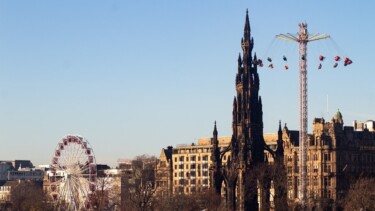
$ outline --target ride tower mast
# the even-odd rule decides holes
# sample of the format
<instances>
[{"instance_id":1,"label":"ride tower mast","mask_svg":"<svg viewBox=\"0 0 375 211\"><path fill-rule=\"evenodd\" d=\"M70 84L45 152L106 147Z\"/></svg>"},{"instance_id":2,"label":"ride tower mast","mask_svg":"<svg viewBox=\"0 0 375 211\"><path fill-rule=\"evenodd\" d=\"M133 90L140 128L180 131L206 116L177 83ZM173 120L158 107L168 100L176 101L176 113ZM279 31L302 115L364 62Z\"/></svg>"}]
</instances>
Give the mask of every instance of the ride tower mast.
<instances>
[{"instance_id":1,"label":"ride tower mast","mask_svg":"<svg viewBox=\"0 0 375 211\"><path fill-rule=\"evenodd\" d=\"M307 23L299 23L299 31L296 36L289 33L277 35L276 37L284 40L298 42L299 44L299 78L300 112L300 121L299 144L299 152L300 156L299 161L300 183L298 189L298 196L302 207L306 207L306 195L307 191L306 187L307 175L307 151L308 147L307 138L308 107L307 79L307 43L310 42L319 40L329 38L330 36L326 34L321 34L317 33L313 34L308 34Z\"/></svg>"}]
</instances>

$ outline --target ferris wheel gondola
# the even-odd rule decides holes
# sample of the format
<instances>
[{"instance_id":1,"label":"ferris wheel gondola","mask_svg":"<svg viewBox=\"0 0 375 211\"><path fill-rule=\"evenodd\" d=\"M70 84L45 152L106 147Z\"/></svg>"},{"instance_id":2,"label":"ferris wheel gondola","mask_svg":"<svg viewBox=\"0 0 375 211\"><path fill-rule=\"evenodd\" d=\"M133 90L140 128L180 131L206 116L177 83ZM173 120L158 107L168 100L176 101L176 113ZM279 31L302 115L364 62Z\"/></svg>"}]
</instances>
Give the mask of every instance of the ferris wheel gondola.
<instances>
[{"instance_id":1,"label":"ferris wheel gondola","mask_svg":"<svg viewBox=\"0 0 375 211\"><path fill-rule=\"evenodd\" d=\"M49 180L51 184L51 195L55 202L55 206L56 210L84 210L90 208L90 200L96 189L96 182L97 174L95 158L93 151L87 140L80 136L76 135L67 135L61 139L56 148L52 159L51 170L51 175L49 175Z\"/></svg>"}]
</instances>

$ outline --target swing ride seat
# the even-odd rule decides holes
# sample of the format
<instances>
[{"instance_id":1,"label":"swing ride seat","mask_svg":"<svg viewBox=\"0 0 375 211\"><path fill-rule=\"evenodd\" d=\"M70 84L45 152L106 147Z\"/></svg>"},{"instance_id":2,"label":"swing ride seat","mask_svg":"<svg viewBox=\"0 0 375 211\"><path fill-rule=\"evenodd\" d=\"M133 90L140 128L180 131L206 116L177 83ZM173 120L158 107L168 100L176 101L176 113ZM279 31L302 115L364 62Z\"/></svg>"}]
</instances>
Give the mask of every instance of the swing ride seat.
<instances>
[{"instance_id":1,"label":"swing ride seat","mask_svg":"<svg viewBox=\"0 0 375 211\"><path fill-rule=\"evenodd\" d=\"M346 66L352 64L352 60L347 57L346 57L344 61L344 65Z\"/></svg>"},{"instance_id":2,"label":"swing ride seat","mask_svg":"<svg viewBox=\"0 0 375 211\"><path fill-rule=\"evenodd\" d=\"M257 63L258 66L263 67L263 63L261 59L258 59L256 63Z\"/></svg>"}]
</instances>

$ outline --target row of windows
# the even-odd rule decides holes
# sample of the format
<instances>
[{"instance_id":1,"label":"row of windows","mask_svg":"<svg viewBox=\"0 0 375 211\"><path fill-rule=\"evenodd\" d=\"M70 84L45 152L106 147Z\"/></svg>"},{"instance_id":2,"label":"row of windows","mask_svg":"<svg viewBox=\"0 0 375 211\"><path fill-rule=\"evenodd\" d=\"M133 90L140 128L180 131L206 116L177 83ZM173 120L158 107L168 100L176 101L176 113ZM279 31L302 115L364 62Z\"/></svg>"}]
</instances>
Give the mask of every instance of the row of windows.
<instances>
[{"instance_id":1,"label":"row of windows","mask_svg":"<svg viewBox=\"0 0 375 211\"><path fill-rule=\"evenodd\" d=\"M11 189L11 187L9 186L0 186L0 191L10 191Z\"/></svg>"},{"instance_id":2,"label":"row of windows","mask_svg":"<svg viewBox=\"0 0 375 211\"><path fill-rule=\"evenodd\" d=\"M9 201L10 199L10 195L0 195L0 200L5 201Z\"/></svg>"},{"instance_id":3,"label":"row of windows","mask_svg":"<svg viewBox=\"0 0 375 211\"><path fill-rule=\"evenodd\" d=\"M308 191L307 194L307 198L311 198L316 199L318 198L318 189L317 191L316 189L312 191ZM323 193L323 197L326 198L333 198L333 196L332 191L328 189L324 189ZM296 196L293 195L293 190L288 190L288 194L287 195L289 199L292 199L296 197Z\"/></svg>"},{"instance_id":4,"label":"row of windows","mask_svg":"<svg viewBox=\"0 0 375 211\"><path fill-rule=\"evenodd\" d=\"M356 161L367 162L374 162L375 160L375 156L367 154L360 155L356 154L358 155L351 155L351 161L356 162Z\"/></svg>"},{"instance_id":5,"label":"row of windows","mask_svg":"<svg viewBox=\"0 0 375 211\"><path fill-rule=\"evenodd\" d=\"M324 153L323 156L323 161L331 161L331 153ZM312 156L312 160L317 161L319 160L318 154L313 154ZM309 161L310 160L310 156L307 156L307 160Z\"/></svg>"},{"instance_id":6,"label":"row of windows","mask_svg":"<svg viewBox=\"0 0 375 211\"><path fill-rule=\"evenodd\" d=\"M323 177L323 183L324 187L330 187L332 185L331 181L331 177ZM318 177L316 176L315 175L312 179L312 185L314 186L318 186ZM293 177L288 177L287 182L288 186L291 187L293 186ZM307 180L306 183L307 186L310 186L310 180ZM297 180L297 184L295 185L299 186L299 181L300 183L299 179L295 179L296 182Z\"/></svg>"},{"instance_id":7,"label":"row of windows","mask_svg":"<svg viewBox=\"0 0 375 211\"><path fill-rule=\"evenodd\" d=\"M184 177L185 174L187 178L196 177L196 176L201 177L201 176L206 177L210 176L209 175L208 171L204 171L202 172L198 171L198 172L193 171L191 172L186 172L186 174L183 172L178 172L180 173L175 172L174 177L180 176L178 177Z\"/></svg>"},{"instance_id":8,"label":"row of windows","mask_svg":"<svg viewBox=\"0 0 375 211\"><path fill-rule=\"evenodd\" d=\"M206 152L210 153L211 152L211 148L192 148L190 149L179 149L178 153L180 154L184 154L187 153L185 154L196 153L208 153Z\"/></svg>"},{"instance_id":9,"label":"row of windows","mask_svg":"<svg viewBox=\"0 0 375 211\"><path fill-rule=\"evenodd\" d=\"M190 156L190 161L201 161L202 158L202 161L207 161L209 160L209 156L207 155L203 155L201 159L201 156L200 156L192 155L194 156ZM175 162L180 161L180 162L189 161L189 156L179 156L179 159L176 155L174 159ZM212 160L212 156L210 156L210 160Z\"/></svg>"},{"instance_id":10,"label":"row of windows","mask_svg":"<svg viewBox=\"0 0 375 211\"><path fill-rule=\"evenodd\" d=\"M353 162L357 162L359 161L364 163L368 163L375 162L375 155L371 154L372 153L366 154L368 153L363 153L362 155L358 154L351 154L344 153L346 154L341 154L341 155L337 157L337 161L349 162L349 161Z\"/></svg>"},{"instance_id":11,"label":"row of windows","mask_svg":"<svg viewBox=\"0 0 375 211\"><path fill-rule=\"evenodd\" d=\"M370 166L359 166L351 165L349 169L351 173L352 172L358 172L356 173L360 172L373 173L375 173L375 167L374 165Z\"/></svg>"},{"instance_id":12,"label":"row of windows","mask_svg":"<svg viewBox=\"0 0 375 211\"><path fill-rule=\"evenodd\" d=\"M332 143L331 139L327 138L329 139L324 139L320 141L320 137L316 137L316 140L312 139L310 141L310 146L318 145L322 146L323 145L331 145Z\"/></svg>"},{"instance_id":13,"label":"row of windows","mask_svg":"<svg viewBox=\"0 0 375 211\"><path fill-rule=\"evenodd\" d=\"M205 164L200 165L202 164L192 164L190 165L190 169L193 170L198 169L198 172L201 168L201 166L203 170L208 170L209 165L207 164L209 163L203 163ZM176 170L179 169L184 169L184 164L179 164L181 165L174 165L174 169ZM187 170L189 169L189 165L187 163L185 166L186 171Z\"/></svg>"},{"instance_id":14,"label":"row of windows","mask_svg":"<svg viewBox=\"0 0 375 211\"><path fill-rule=\"evenodd\" d=\"M38 170L38 172L34 171L30 172L32 171L24 171L26 172L20 171L13 171L8 173L10 174L8 175L13 176L26 176L24 177L33 176L43 176L43 172L39 172Z\"/></svg>"},{"instance_id":15,"label":"row of windows","mask_svg":"<svg viewBox=\"0 0 375 211\"><path fill-rule=\"evenodd\" d=\"M332 172L331 165L327 164L323 164L323 172L326 173L330 173ZM314 165L312 170L314 170L311 172L315 173L318 173L319 171L319 165ZM287 168L287 173L289 174L293 173L293 167L289 166ZM299 172L299 168L294 168L294 172L297 173ZM307 166L307 173L310 173L310 168L311 170L310 166Z\"/></svg>"},{"instance_id":16,"label":"row of windows","mask_svg":"<svg viewBox=\"0 0 375 211\"><path fill-rule=\"evenodd\" d=\"M318 198L318 190L314 190L310 192L307 192L307 198L311 198L316 199ZM333 195L331 190L327 189L326 188L323 192L323 198L333 198Z\"/></svg>"},{"instance_id":17,"label":"row of windows","mask_svg":"<svg viewBox=\"0 0 375 211\"><path fill-rule=\"evenodd\" d=\"M199 185L197 186L203 185L207 185L209 184L209 180L208 179L198 180L194 180L196 179L192 180L181 179L179 180L174 180L174 185L188 185L192 186Z\"/></svg>"},{"instance_id":18,"label":"row of windows","mask_svg":"<svg viewBox=\"0 0 375 211\"><path fill-rule=\"evenodd\" d=\"M159 172L156 174L157 178L168 177L169 175L169 173L167 172Z\"/></svg>"},{"instance_id":19,"label":"row of windows","mask_svg":"<svg viewBox=\"0 0 375 211\"><path fill-rule=\"evenodd\" d=\"M189 187L191 188L187 187L175 187L174 190L175 192L184 193L182 192L191 193L200 192L208 189L208 187L206 186L202 186L204 187Z\"/></svg>"},{"instance_id":20,"label":"row of windows","mask_svg":"<svg viewBox=\"0 0 375 211\"><path fill-rule=\"evenodd\" d=\"M157 181L156 184L157 187L167 187L168 186L168 182L166 181Z\"/></svg>"},{"instance_id":21,"label":"row of windows","mask_svg":"<svg viewBox=\"0 0 375 211\"><path fill-rule=\"evenodd\" d=\"M356 162L360 161L362 162L366 162L370 163L371 162L375 162L375 156L370 154L365 154L361 155L357 154L353 154L351 155L341 155L341 160L344 161L349 161ZM323 156L323 161L331 161L333 160L331 154L332 153L324 153ZM314 154L312 155L311 156L313 161L318 161L319 159L319 158L318 154ZM293 161L293 156L289 155L287 158L288 163L289 162ZM310 160L310 156L308 154L307 159L308 162ZM337 159L338 162L340 157L340 156L338 156ZM298 161L298 155L296 155L297 159Z\"/></svg>"},{"instance_id":22,"label":"row of windows","mask_svg":"<svg viewBox=\"0 0 375 211\"><path fill-rule=\"evenodd\" d=\"M323 161L331 161L331 154L329 153L324 153L323 156ZM312 156L311 154L312 160L316 161L320 160L318 158L318 154L313 154ZM290 162L294 161L293 160L293 156L292 155L288 155L287 157L287 161ZM295 156L297 161L299 161L299 157L297 153ZM310 160L310 156L308 154L307 159L308 162Z\"/></svg>"}]
</instances>

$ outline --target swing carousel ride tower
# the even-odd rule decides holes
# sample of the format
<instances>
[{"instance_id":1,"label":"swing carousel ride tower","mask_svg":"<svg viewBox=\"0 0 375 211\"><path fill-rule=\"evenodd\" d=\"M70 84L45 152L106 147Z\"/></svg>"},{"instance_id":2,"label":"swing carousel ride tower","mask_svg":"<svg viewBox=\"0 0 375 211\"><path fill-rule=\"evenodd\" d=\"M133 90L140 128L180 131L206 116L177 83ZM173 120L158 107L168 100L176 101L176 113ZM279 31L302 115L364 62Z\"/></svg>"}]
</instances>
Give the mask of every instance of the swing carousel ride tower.
<instances>
[{"instance_id":1,"label":"swing carousel ride tower","mask_svg":"<svg viewBox=\"0 0 375 211\"><path fill-rule=\"evenodd\" d=\"M295 36L289 33L277 35L276 37L284 40L298 42L299 44L299 71L300 75L299 80L300 110L300 122L299 145L299 154L300 179L300 183L298 188L299 196L300 203L302 207L306 207L306 199L307 201L306 193L307 171L307 150L308 146L307 139L307 133L308 111L308 103L307 80L307 43L310 42L319 40L329 38L329 35L316 33L317 34L308 34L307 25L306 23L299 23L299 33Z\"/></svg>"}]
</instances>

